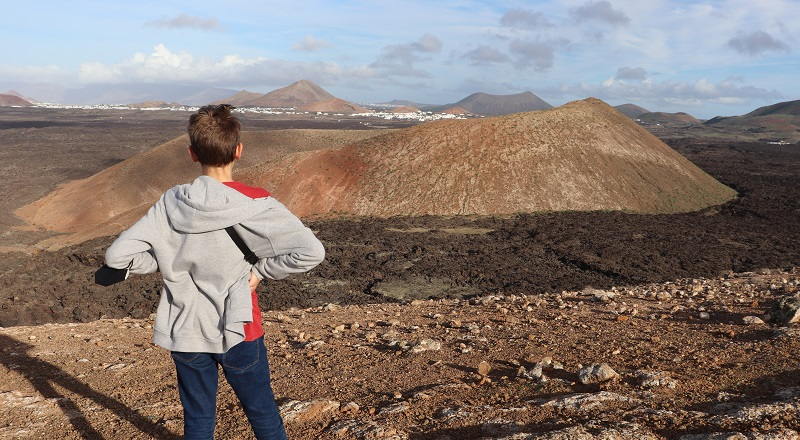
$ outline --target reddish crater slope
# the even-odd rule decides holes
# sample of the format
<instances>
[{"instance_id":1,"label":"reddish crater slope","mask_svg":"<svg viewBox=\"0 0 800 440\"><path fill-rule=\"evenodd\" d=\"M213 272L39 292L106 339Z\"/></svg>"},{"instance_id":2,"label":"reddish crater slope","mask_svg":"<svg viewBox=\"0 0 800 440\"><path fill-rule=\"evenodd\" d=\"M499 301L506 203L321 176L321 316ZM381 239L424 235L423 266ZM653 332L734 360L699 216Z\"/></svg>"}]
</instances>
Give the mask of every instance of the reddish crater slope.
<instances>
[{"instance_id":1,"label":"reddish crater slope","mask_svg":"<svg viewBox=\"0 0 800 440\"><path fill-rule=\"evenodd\" d=\"M17 210L15 214L35 227L69 234L52 238L40 243L40 247L56 248L69 244L78 243L90 238L117 233L131 224L149 208L165 190L177 184L192 181L199 173L199 166L189 160L187 150L188 138L184 135L114 165L90 177L66 183L44 197ZM291 153L313 149L335 147L387 132L387 130L271 130L254 132L243 131L242 138L245 148L242 159L237 166L236 179L246 178L244 171L248 167L275 161Z\"/></svg>"},{"instance_id":2,"label":"reddish crater slope","mask_svg":"<svg viewBox=\"0 0 800 440\"><path fill-rule=\"evenodd\" d=\"M736 195L733 190L721 184L631 120L596 98L571 103L552 110L481 119L437 121L371 138L335 149L293 154L278 162L248 169L248 179L268 188L294 211L303 216L341 214L379 216L409 215L496 214L523 212L571 210L622 210L641 213L689 212L725 202Z\"/></svg>"}]
</instances>

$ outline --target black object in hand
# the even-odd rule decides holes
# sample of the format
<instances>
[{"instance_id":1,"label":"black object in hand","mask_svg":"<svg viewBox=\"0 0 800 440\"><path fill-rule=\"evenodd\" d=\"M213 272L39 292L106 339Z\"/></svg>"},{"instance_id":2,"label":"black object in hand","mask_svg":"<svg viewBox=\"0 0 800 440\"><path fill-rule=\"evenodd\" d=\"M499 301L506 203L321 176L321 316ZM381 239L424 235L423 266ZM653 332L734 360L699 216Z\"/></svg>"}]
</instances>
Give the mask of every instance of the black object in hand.
<instances>
[{"instance_id":1,"label":"black object in hand","mask_svg":"<svg viewBox=\"0 0 800 440\"><path fill-rule=\"evenodd\" d=\"M125 280L127 279L129 272L129 268L119 269L112 268L104 264L102 267L95 272L95 283L102 286L109 286Z\"/></svg>"}]
</instances>

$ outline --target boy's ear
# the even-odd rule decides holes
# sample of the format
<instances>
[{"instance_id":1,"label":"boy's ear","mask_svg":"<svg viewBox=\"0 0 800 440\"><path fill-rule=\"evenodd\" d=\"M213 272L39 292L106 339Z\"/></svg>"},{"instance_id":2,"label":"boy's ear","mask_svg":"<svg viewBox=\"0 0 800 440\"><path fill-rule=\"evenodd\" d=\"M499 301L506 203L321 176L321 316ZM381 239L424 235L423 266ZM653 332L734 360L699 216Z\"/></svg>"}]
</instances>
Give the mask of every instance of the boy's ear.
<instances>
[{"instance_id":1,"label":"boy's ear","mask_svg":"<svg viewBox=\"0 0 800 440\"><path fill-rule=\"evenodd\" d=\"M236 160L240 159L242 154L243 148L243 144L240 142L241 143L237 144L235 152L234 157Z\"/></svg>"},{"instance_id":2,"label":"boy's ear","mask_svg":"<svg viewBox=\"0 0 800 440\"><path fill-rule=\"evenodd\" d=\"M192 147L188 147L187 149L189 153L190 157L193 162L199 162L199 158L191 148Z\"/></svg>"}]
</instances>

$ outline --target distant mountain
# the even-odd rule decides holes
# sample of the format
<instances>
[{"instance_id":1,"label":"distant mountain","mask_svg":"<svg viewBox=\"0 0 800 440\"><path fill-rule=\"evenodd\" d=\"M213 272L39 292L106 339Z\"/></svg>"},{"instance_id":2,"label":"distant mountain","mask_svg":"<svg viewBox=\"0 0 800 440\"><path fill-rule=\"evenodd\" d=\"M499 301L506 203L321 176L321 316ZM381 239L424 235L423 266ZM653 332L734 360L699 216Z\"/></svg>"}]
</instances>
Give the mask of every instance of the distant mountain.
<instances>
[{"instance_id":1,"label":"distant mountain","mask_svg":"<svg viewBox=\"0 0 800 440\"><path fill-rule=\"evenodd\" d=\"M0 106L32 106L32 103L18 96L9 94L0 94Z\"/></svg>"},{"instance_id":2,"label":"distant mountain","mask_svg":"<svg viewBox=\"0 0 800 440\"><path fill-rule=\"evenodd\" d=\"M380 103L378 104L380 105L397 106L401 106L412 107L420 109L428 107L434 107L437 105L431 104L425 104L407 100L402 100L396 99L388 102Z\"/></svg>"},{"instance_id":3,"label":"distant mountain","mask_svg":"<svg viewBox=\"0 0 800 440\"><path fill-rule=\"evenodd\" d=\"M472 112L470 112L464 108L459 106L454 106L440 111L440 113L453 114L458 115L469 114Z\"/></svg>"},{"instance_id":4,"label":"distant mountain","mask_svg":"<svg viewBox=\"0 0 800 440\"><path fill-rule=\"evenodd\" d=\"M336 98L329 100L316 102L299 107L299 110L316 112L337 113L365 113L370 111L358 105Z\"/></svg>"},{"instance_id":5,"label":"distant mountain","mask_svg":"<svg viewBox=\"0 0 800 440\"><path fill-rule=\"evenodd\" d=\"M783 102L767 106L761 107L743 116L747 117L768 116L779 115L800 116L800 100L791 101Z\"/></svg>"},{"instance_id":6,"label":"distant mountain","mask_svg":"<svg viewBox=\"0 0 800 440\"><path fill-rule=\"evenodd\" d=\"M247 102L245 105L280 108L300 108L307 105L319 102L332 100L337 98L313 82L306 80L300 80L282 88L270 92L264 95Z\"/></svg>"},{"instance_id":7,"label":"distant mountain","mask_svg":"<svg viewBox=\"0 0 800 440\"><path fill-rule=\"evenodd\" d=\"M649 112L641 114L636 118L642 122L650 124L661 124L663 125L668 124L673 125L678 124L682 125L689 124L701 124L701 121L687 113L681 112L674 113L656 112Z\"/></svg>"},{"instance_id":8,"label":"distant mountain","mask_svg":"<svg viewBox=\"0 0 800 440\"><path fill-rule=\"evenodd\" d=\"M252 92L245 90L241 90L233 95L213 102L210 104L230 104L236 106L247 106L249 102L261 97L263 95L259 93Z\"/></svg>"},{"instance_id":9,"label":"distant mountain","mask_svg":"<svg viewBox=\"0 0 800 440\"><path fill-rule=\"evenodd\" d=\"M795 142L800 141L800 100L795 100L764 106L742 116L724 117L715 117L705 122L705 126L724 131L755 136L759 139L776 139Z\"/></svg>"},{"instance_id":10,"label":"distant mountain","mask_svg":"<svg viewBox=\"0 0 800 440\"><path fill-rule=\"evenodd\" d=\"M53 98L53 103L86 105L95 104L119 104L150 101L176 102L187 105L203 105L230 95L236 91L230 89L166 84L99 84L73 89L66 89Z\"/></svg>"},{"instance_id":11,"label":"distant mountain","mask_svg":"<svg viewBox=\"0 0 800 440\"><path fill-rule=\"evenodd\" d=\"M552 108L552 106L531 92L527 91L522 93L509 95L494 95L480 92L470 95L458 102L441 106L431 108L432 111L443 111L455 107L459 107L464 109L471 113L481 115L502 115L514 113L548 109Z\"/></svg>"},{"instance_id":12,"label":"distant mountain","mask_svg":"<svg viewBox=\"0 0 800 440\"><path fill-rule=\"evenodd\" d=\"M16 96L24 100L34 104L38 102L37 101L33 99L21 94L18 92L14 90L9 90L5 92L3 94Z\"/></svg>"},{"instance_id":13,"label":"distant mountain","mask_svg":"<svg viewBox=\"0 0 800 440\"><path fill-rule=\"evenodd\" d=\"M145 101L143 102L127 104L126 106L132 108L161 108L178 107L182 104L174 103L170 103L163 101Z\"/></svg>"},{"instance_id":14,"label":"distant mountain","mask_svg":"<svg viewBox=\"0 0 800 440\"><path fill-rule=\"evenodd\" d=\"M646 113L650 113L650 111L642 107L629 103L624 104L613 107L618 111L631 118L632 119L636 119L641 115Z\"/></svg>"},{"instance_id":15,"label":"distant mountain","mask_svg":"<svg viewBox=\"0 0 800 440\"><path fill-rule=\"evenodd\" d=\"M398 106L391 109L390 112L395 113L413 113L420 112L419 108L412 106L404 105L402 106Z\"/></svg>"}]
</instances>

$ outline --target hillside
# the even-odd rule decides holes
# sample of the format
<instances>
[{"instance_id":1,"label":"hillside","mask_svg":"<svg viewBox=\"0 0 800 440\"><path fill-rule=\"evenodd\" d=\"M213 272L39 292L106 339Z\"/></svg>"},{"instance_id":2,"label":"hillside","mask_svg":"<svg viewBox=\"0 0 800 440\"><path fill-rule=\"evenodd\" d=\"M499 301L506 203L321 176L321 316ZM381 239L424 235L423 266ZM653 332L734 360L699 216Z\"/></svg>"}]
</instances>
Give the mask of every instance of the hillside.
<instances>
[{"instance_id":1,"label":"hillside","mask_svg":"<svg viewBox=\"0 0 800 440\"><path fill-rule=\"evenodd\" d=\"M34 104L18 96L9 94L0 94L0 106L32 106Z\"/></svg>"},{"instance_id":2,"label":"hillside","mask_svg":"<svg viewBox=\"0 0 800 440\"><path fill-rule=\"evenodd\" d=\"M395 107L390 110L393 113L413 113L422 111L419 108L411 106L404 105L402 106Z\"/></svg>"},{"instance_id":3,"label":"hillside","mask_svg":"<svg viewBox=\"0 0 800 440\"><path fill-rule=\"evenodd\" d=\"M190 182L199 174L199 167L190 161L186 149L188 138L184 135L132 157L87 178L68 182L46 196L15 211L15 215L40 228L67 233L42 243L43 247L59 247L65 244L81 242L89 238L117 233L144 213L163 191L176 184ZM334 147L384 133L380 130L271 130L267 131L244 131L241 138L245 146L242 158L237 165L236 176L245 176L246 167L272 162L290 153L314 149Z\"/></svg>"},{"instance_id":4,"label":"hillside","mask_svg":"<svg viewBox=\"0 0 800 440\"><path fill-rule=\"evenodd\" d=\"M631 120L601 101L591 99L571 103L549 111L523 113L494 118L438 121L389 133L335 149L293 154L276 163L255 167L248 171L249 179L268 188L295 212L303 216L344 214L373 216L478 214L491 215L524 212L575 210L620 210L646 213L691 211L722 203L734 197L735 192L721 184Z\"/></svg>"},{"instance_id":5,"label":"hillside","mask_svg":"<svg viewBox=\"0 0 800 440\"><path fill-rule=\"evenodd\" d=\"M471 113L481 115L491 115L491 116L547 109L553 108L552 106L531 92L523 92L523 93L508 95L494 95L480 92L470 95L458 102L441 106L431 108L432 111L443 111L455 107L459 107L464 109Z\"/></svg>"},{"instance_id":6,"label":"hillside","mask_svg":"<svg viewBox=\"0 0 800 440\"><path fill-rule=\"evenodd\" d=\"M800 116L800 100L791 101L783 102L767 106L761 107L745 115L745 117L772 116L779 115Z\"/></svg>"},{"instance_id":7,"label":"hillside","mask_svg":"<svg viewBox=\"0 0 800 440\"><path fill-rule=\"evenodd\" d=\"M692 125L701 124L702 122L691 115L683 112L672 113L658 112L650 112L641 114L637 118L642 122L648 124L667 124Z\"/></svg>"},{"instance_id":8,"label":"hillside","mask_svg":"<svg viewBox=\"0 0 800 440\"><path fill-rule=\"evenodd\" d=\"M127 104L126 106L132 108L164 108L182 106L178 103L170 103L163 101L155 100L153 101L147 101L136 103Z\"/></svg>"},{"instance_id":9,"label":"hillside","mask_svg":"<svg viewBox=\"0 0 800 440\"><path fill-rule=\"evenodd\" d=\"M365 113L370 111L358 105L336 98L329 100L316 102L304 105L298 108L299 110L315 112L338 113L343 113L347 114L356 113Z\"/></svg>"},{"instance_id":10,"label":"hillside","mask_svg":"<svg viewBox=\"0 0 800 440\"><path fill-rule=\"evenodd\" d=\"M467 115L471 113L471 112L464 108L459 106L454 106L440 111L440 113L459 115Z\"/></svg>"},{"instance_id":11,"label":"hillside","mask_svg":"<svg viewBox=\"0 0 800 440\"><path fill-rule=\"evenodd\" d=\"M248 101L247 105L264 107L285 108L298 108L321 101L329 101L337 98L332 95L316 84L307 80L300 80L282 88L270 92L252 100Z\"/></svg>"},{"instance_id":12,"label":"hillside","mask_svg":"<svg viewBox=\"0 0 800 440\"><path fill-rule=\"evenodd\" d=\"M800 141L800 100L779 103L759 108L742 116L724 117L716 117L705 122L705 126L719 131L753 137L759 139L773 141L796 142Z\"/></svg>"},{"instance_id":13,"label":"hillside","mask_svg":"<svg viewBox=\"0 0 800 440\"><path fill-rule=\"evenodd\" d=\"M614 107L614 108L625 115L633 119L637 118L641 115L646 113L650 113L650 111L642 107L629 103L619 105Z\"/></svg>"},{"instance_id":14,"label":"hillside","mask_svg":"<svg viewBox=\"0 0 800 440\"><path fill-rule=\"evenodd\" d=\"M249 102L259 98L264 95L258 93L252 92L245 90L241 90L233 95L226 98L220 99L211 103L212 104L230 104L236 106L246 106L250 105Z\"/></svg>"},{"instance_id":15,"label":"hillside","mask_svg":"<svg viewBox=\"0 0 800 440\"><path fill-rule=\"evenodd\" d=\"M8 91L1 93L3 94L16 96L29 102L35 105L38 101L22 94L14 90L8 90Z\"/></svg>"}]
</instances>

